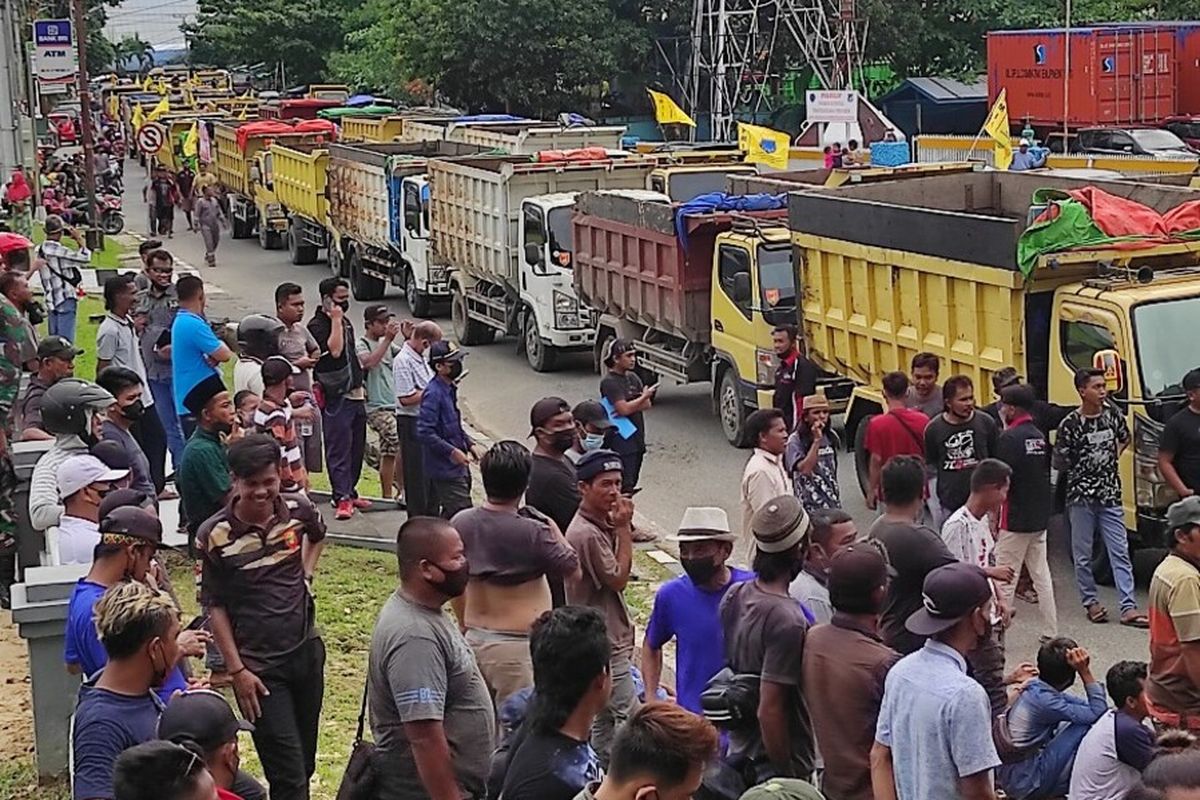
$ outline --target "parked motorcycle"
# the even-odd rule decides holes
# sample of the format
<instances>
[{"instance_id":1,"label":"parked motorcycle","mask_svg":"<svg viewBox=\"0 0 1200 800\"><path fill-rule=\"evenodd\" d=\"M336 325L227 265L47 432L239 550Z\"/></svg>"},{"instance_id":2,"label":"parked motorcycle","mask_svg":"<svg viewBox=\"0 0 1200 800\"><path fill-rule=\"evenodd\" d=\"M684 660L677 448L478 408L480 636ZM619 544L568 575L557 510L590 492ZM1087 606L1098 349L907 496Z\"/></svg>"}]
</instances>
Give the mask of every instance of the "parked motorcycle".
<instances>
[{"instance_id":1,"label":"parked motorcycle","mask_svg":"<svg viewBox=\"0 0 1200 800\"><path fill-rule=\"evenodd\" d=\"M105 234L114 235L122 232L125 222L122 207L122 200L119 195L111 194L104 194L97 197L97 225ZM87 201L86 197L80 197L71 202L70 208L75 218L86 218Z\"/></svg>"}]
</instances>

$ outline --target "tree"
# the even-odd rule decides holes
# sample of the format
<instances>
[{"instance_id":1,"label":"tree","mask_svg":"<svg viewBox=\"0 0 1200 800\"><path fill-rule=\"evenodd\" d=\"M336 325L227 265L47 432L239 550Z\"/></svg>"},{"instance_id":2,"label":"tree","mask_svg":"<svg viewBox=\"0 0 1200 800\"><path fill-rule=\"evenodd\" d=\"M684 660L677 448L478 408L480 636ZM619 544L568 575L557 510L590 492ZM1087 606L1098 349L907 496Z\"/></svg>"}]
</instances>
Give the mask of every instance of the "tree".
<instances>
[{"instance_id":1,"label":"tree","mask_svg":"<svg viewBox=\"0 0 1200 800\"><path fill-rule=\"evenodd\" d=\"M332 75L337 80L356 88L399 95L398 77L399 73L398 56L395 44L397 8L396 0L368 0L350 13L343 24L346 31L342 48L331 54L329 62Z\"/></svg>"},{"instance_id":2,"label":"tree","mask_svg":"<svg viewBox=\"0 0 1200 800\"><path fill-rule=\"evenodd\" d=\"M154 56L154 48L148 43L135 34L123 38L114 45L113 67L118 70L126 70L132 60L135 72L146 72L153 66Z\"/></svg>"}]
</instances>

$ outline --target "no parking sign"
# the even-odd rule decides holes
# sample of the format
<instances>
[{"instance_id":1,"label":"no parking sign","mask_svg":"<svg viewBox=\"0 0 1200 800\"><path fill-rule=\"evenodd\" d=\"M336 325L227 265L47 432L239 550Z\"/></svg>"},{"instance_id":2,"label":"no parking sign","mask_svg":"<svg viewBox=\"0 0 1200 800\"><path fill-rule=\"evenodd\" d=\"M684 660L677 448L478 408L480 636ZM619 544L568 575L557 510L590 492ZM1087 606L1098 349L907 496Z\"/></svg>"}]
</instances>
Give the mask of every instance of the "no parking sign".
<instances>
[{"instance_id":1,"label":"no parking sign","mask_svg":"<svg viewBox=\"0 0 1200 800\"><path fill-rule=\"evenodd\" d=\"M156 122L146 122L139 129L136 136L138 147L145 155L154 155L160 150L167 138L167 130L164 126Z\"/></svg>"}]
</instances>

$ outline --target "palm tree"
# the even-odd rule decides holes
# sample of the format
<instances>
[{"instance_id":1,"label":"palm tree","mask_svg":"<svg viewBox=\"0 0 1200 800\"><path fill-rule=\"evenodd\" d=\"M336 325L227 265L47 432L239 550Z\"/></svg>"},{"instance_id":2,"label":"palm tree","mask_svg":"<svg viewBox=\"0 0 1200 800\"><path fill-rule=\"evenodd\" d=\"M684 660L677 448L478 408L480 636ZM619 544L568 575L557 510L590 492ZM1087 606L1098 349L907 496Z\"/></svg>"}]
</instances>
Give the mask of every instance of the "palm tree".
<instances>
[{"instance_id":1,"label":"palm tree","mask_svg":"<svg viewBox=\"0 0 1200 800\"><path fill-rule=\"evenodd\" d=\"M147 72L153 65L154 49L150 44L143 40L135 34L122 38L115 46L115 65L118 70L125 70L130 60L135 61L138 72Z\"/></svg>"}]
</instances>

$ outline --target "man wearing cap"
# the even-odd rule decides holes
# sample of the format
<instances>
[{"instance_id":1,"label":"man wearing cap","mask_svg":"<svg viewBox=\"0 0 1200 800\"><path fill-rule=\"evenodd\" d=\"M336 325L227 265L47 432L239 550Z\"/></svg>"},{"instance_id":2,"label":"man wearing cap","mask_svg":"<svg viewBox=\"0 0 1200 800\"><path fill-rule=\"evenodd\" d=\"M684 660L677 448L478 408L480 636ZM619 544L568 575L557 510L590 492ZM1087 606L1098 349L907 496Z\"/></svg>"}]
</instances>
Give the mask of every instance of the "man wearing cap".
<instances>
[{"instance_id":1,"label":"man wearing cap","mask_svg":"<svg viewBox=\"0 0 1200 800\"><path fill-rule=\"evenodd\" d=\"M624 466L623 477L623 491L628 493L637 487L646 449L644 411L651 407L657 390L657 384L646 388L636 371L636 355L632 341L618 338L612 341L603 360L609 371L600 384L600 394L614 413L627 419L634 427L632 434L626 438L617 428L610 429L606 439L605 446L619 455Z\"/></svg>"},{"instance_id":2,"label":"man wearing cap","mask_svg":"<svg viewBox=\"0 0 1200 800\"><path fill-rule=\"evenodd\" d=\"M137 304L133 312L135 319L141 318L140 346L149 390L154 400L154 407L165 432L173 466L177 470L182 458L185 442L178 410L174 400L171 354L171 332L179 307L179 299L173 280L173 257L159 246L143 253L145 269L136 276L135 282L138 289Z\"/></svg>"},{"instance_id":3,"label":"man wearing cap","mask_svg":"<svg viewBox=\"0 0 1200 800\"><path fill-rule=\"evenodd\" d=\"M15 428L21 441L53 440L54 436L43 429L41 412L42 398L46 391L60 379L74 376L74 359L85 351L75 347L69 340L59 336L48 336L37 344L38 369L29 381L15 408Z\"/></svg>"},{"instance_id":4,"label":"man wearing cap","mask_svg":"<svg viewBox=\"0 0 1200 800\"><path fill-rule=\"evenodd\" d=\"M44 224L45 240L37 250L40 261L39 277L44 291L49 312L48 327L49 334L62 336L73 342L75 336L75 322L77 303L77 288L82 280L80 265L90 264L91 254L79 232L73 228L68 229L60 216L53 214L46 216ZM61 243L65 232L76 242L77 249L72 249Z\"/></svg>"},{"instance_id":5,"label":"man wearing cap","mask_svg":"<svg viewBox=\"0 0 1200 800\"><path fill-rule=\"evenodd\" d=\"M565 400L557 397L546 397L536 402L530 411L531 435L535 440L528 485L525 492L525 504L552 519L560 531L566 531L579 506L580 496L574 464L567 455L577 440L577 424ZM550 585L554 608L565 604L565 588L560 578L550 576ZM562 450L565 444L569 450Z\"/></svg>"},{"instance_id":6,"label":"man wearing cap","mask_svg":"<svg viewBox=\"0 0 1200 800\"><path fill-rule=\"evenodd\" d=\"M926 800L930 798L995 798L991 771L1001 763L992 738L992 717L986 690L967 674L966 656L992 632L992 588L983 571L975 565L956 562L931 571L924 581L924 605L909 617L905 624L914 635L928 637L923 648L901 659L888 673L870 758L875 797L902 800Z\"/></svg>"},{"instance_id":7,"label":"man wearing cap","mask_svg":"<svg viewBox=\"0 0 1200 800\"><path fill-rule=\"evenodd\" d=\"M390 499L395 491L397 498L403 494L403 471L397 472L396 461L399 451L399 442L396 417L396 398L394 386L394 360L402 346L396 343L397 336L402 338L402 325L385 305L371 304L364 309L364 333L356 342L356 351L365 376L367 423L378 437L379 472L382 497Z\"/></svg>"},{"instance_id":8,"label":"man wearing cap","mask_svg":"<svg viewBox=\"0 0 1200 800\"><path fill-rule=\"evenodd\" d=\"M235 716L229 704L221 694L210 689L197 689L184 692L170 701L160 717L158 724L158 738L180 744L189 742L199 746L204 755L204 760L216 786L218 800L242 800L232 790L239 775L240 760L238 735L241 731L254 733L254 724Z\"/></svg>"},{"instance_id":9,"label":"man wearing cap","mask_svg":"<svg viewBox=\"0 0 1200 800\"><path fill-rule=\"evenodd\" d=\"M458 381L464 373L463 358L467 353L452 342L440 340L429 347L429 361L436 374L423 393L417 425L418 437L423 446L425 468L429 493L429 513L448 519L471 505L471 478L468 464L482 455L482 449L471 440L463 427L458 402Z\"/></svg>"},{"instance_id":10,"label":"man wearing cap","mask_svg":"<svg viewBox=\"0 0 1200 800\"><path fill-rule=\"evenodd\" d=\"M793 493L793 486L784 462L789 436L783 415L777 408L755 410L747 419L745 428L748 441L753 444L754 449L744 468L741 484L742 531L734 549L733 562L748 567L754 559L752 527L752 519L755 513L776 497Z\"/></svg>"},{"instance_id":11,"label":"man wearing cap","mask_svg":"<svg viewBox=\"0 0 1200 800\"><path fill-rule=\"evenodd\" d=\"M99 507L105 496L115 488L114 483L128 476L128 471L111 470L97 458L89 454L71 456L59 466L57 472L58 491L64 505L64 512L58 523L57 535L60 564L88 563L92 561L94 547L100 542L99 521Z\"/></svg>"},{"instance_id":12,"label":"man wearing cap","mask_svg":"<svg viewBox=\"0 0 1200 800\"><path fill-rule=\"evenodd\" d=\"M840 491L837 478L837 458L835 444L827 430L831 409L825 394L819 393L804 398L799 424L788 439L784 459L784 465L792 480L795 493L809 513L822 509L841 508Z\"/></svg>"},{"instance_id":13,"label":"man wearing cap","mask_svg":"<svg viewBox=\"0 0 1200 800\"><path fill-rule=\"evenodd\" d=\"M66 626L64 658L69 672L83 675L85 680L99 672L108 661L108 656L98 637L94 621L94 606L108 589L126 579L146 583L156 551L162 545L162 523L151 514L135 506L112 508L105 502L107 514L101 519L99 541L94 550L94 558L88 574L77 582L69 602ZM208 631L181 631L175 640L183 655L203 655L204 645L210 638ZM154 689L164 703L169 701L173 693L187 688L187 679L177 663L170 668L163 683Z\"/></svg>"},{"instance_id":14,"label":"man wearing cap","mask_svg":"<svg viewBox=\"0 0 1200 800\"><path fill-rule=\"evenodd\" d=\"M350 307L350 294L347 281L337 277L327 277L319 283L321 303L308 323L308 328L318 345L321 355L314 369L314 377L319 384L324 398L322 409L322 425L328 471L337 519L349 519L357 509L370 508L370 501L358 496L357 487L365 454L366 410L362 365L354 350L355 335L353 325L346 315Z\"/></svg>"},{"instance_id":15,"label":"man wearing cap","mask_svg":"<svg viewBox=\"0 0 1200 800\"><path fill-rule=\"evenodd\" d=\"M417 423L424 391L435 375L424 357L433 343L442 340L442 329L432 320L423 320L417 323L393 361L394 390L396 397L396 408L405 504L410 517L428 514L427 478L425 473L423 447L417 435Z\"/></svg>"},{"instance_id":16,"label":"man wearing cap","mask_svg":"<svg viewBox=\"0 0 1200 800\"><path fill-rule=\"evenodd\" d=\"M841 550L829 562L828 587L833 614L829 624L816 625L806 635L802 660L804 689L824 767L821 785L830 798L841 800L873 800L869 755L872 746L886 674L901 656L883 643L877 626L885 598L888 580L888 566L880 548L873 542L860 542Z\"/></svg>"},{"instance_id":17,"label":"man wearing cap","mask_svg":"<svg viewBox=\"0 0 1200 800\"><path fill-rule=\"evenodd\" d=\"M1160 438L1158 457L1159 469L1167 483L1183 498L1195 495L1200 488L1200 367L1189 371L1183 378L1182 385L1189 402L1168 420Z\"/></svg>"},{"instance_id":18,"label":"man wearing cap","mask_svg":"<svg viewBox=\"0 0 1200 800\"><path fill-rule=\"evenodd\" d=\"M566 581L567 603L595 607L604 615L612 651L610 666L612 693L607 707L597 717L593 723L591 741L603 764L607 764L614 734L638 705L631 670L631 661L634 642L634 628L623 593L631 574L633 553L632 524L634 508L632 500L622 494L623 466L620 456L609 450L601 449L585 455L576 467L582 503L566 532L567 540L579 556L581 571L579 579Z\"/></svg>"},{"instance_id":19,"label":"man wearing cap","mask_svg":"<svg viewBox=\"0 0 1200 800\"><path fill-rule=\"evenodd\" d=\"M196 431L188 441L178 471L178 483L182 505L186 513L190 548L201 524L224 506L231 486L224 439L233 433L237 417L232 400L219 377L211 376L189 393L190 411L196 419Z\"/></svg>"},{"instance_id":20,"label":"man wearing cap","mask_svg":"<svg viewBox=\"0 0 1200 800\"><path fill-rule=\"evenodd\" d=\"M309 483L299 439L295 428L294 417L297 409L303 405L303 393L294 393L291 381L298 370L282 356L272 356L261 365L260 372L264 388L260 402L253 416L254 430L271 436L279 444L281 453L280 473L283 491L307 491Z\"/></svg>"},{"instance_id":21,"label":"man wearing cap","mask_svg":"<svg viewBox=\"0 0 1200 800\"><path fill-rule=\"evenodd\" d=\"M661 679L664 646L673 639L677 642L676 667L676 693L678 703L694 713L701 714L700 695L711 678L724 666L723 635L719 614L720 602L731 587L754 577L754 573L726 565L737 537L730 529L725 510L713 507L689 507L685 511L677 533L668 539L678 543L681 564L685 573L660 586L655 596L653 608L644 636L641 665L646 697L654 697Z\"/></svg>"},{"instance_id":22,"label":"man wearing cap","mask_svg":"<svg viewBox=\"0 0 1200 800\"><path fill-rule=\"evenodd\" d=\"M1150 663L1146 687L1152 715L1160 725L1200 732L1200 570L1200 496L1189 496L1168 507L1167 524L1171 539L1171 551L1155 570L1150 585L1149 607L1150 627Z\"/></svg>"},{"instance_id":23,"label":"man wearing cap","mask_svg":"<svg viewBox=\"0 0 1200 800\"><path fill-rule=\"evenodd\" d=\"M758 674L760 679L757 728L730 732L729 759L744 759L749 765L743 773L762 779L769 776L807 778L813 773L815 757L813 731L802 684L802 661L809 624L799 604L789 596L788 586L802 570L809 543L810 520L799 500L789 493L770 500L754 516L751 524L756 552L752 563L758 577L733 585L721 602L719 612L724 638L725 663L737 674Z\"/></svg>"},{"instance_id":24,"label":"man wearing cap","mask_svg":"<svg viewBox=\"0 0 1200 800\"><path fill-rule=\"evenodd\" d=\"M1012 154L1012 160L1009 167L1009 171L1022 171L1039 168L1045 165L1046 159L1049 151L1044 149L1036 153L1030 151L1031 142L1025 138L1019 140L1019 150Z\"/></svg>"},{"instance_id":25,"label":"man wearing cap","mask_svg":"<svg viewBox=\"0 0 1200 800\"><path fill-rule=\"evenodd\" d=\"M608 431L614 426L602 404L594 400L583 400L571 410L576 426L576 443L566 453L566 457L573 465L586 453L603 447Z\"/></svg>"}]
</instances>

